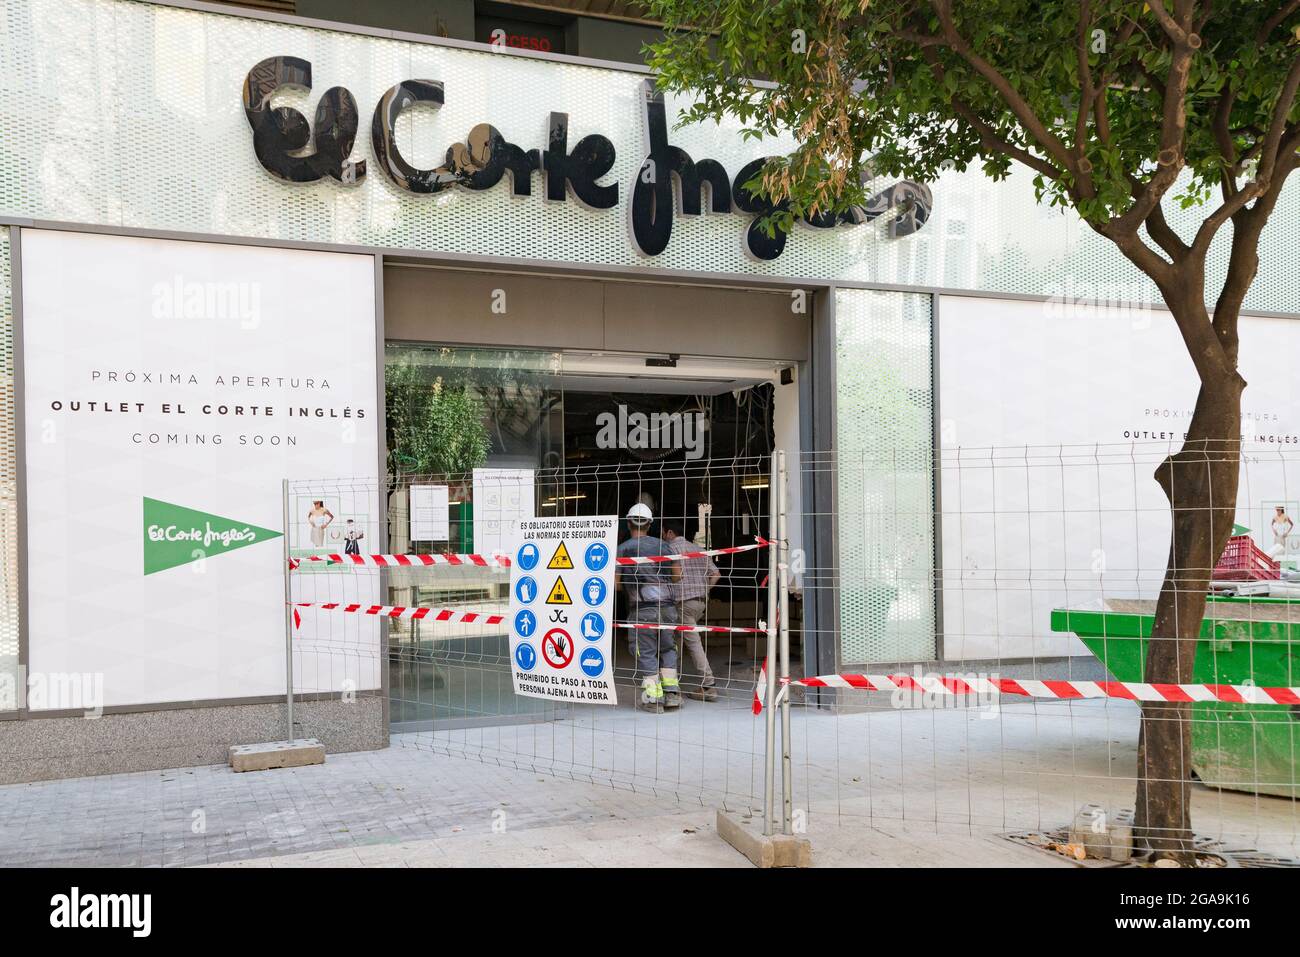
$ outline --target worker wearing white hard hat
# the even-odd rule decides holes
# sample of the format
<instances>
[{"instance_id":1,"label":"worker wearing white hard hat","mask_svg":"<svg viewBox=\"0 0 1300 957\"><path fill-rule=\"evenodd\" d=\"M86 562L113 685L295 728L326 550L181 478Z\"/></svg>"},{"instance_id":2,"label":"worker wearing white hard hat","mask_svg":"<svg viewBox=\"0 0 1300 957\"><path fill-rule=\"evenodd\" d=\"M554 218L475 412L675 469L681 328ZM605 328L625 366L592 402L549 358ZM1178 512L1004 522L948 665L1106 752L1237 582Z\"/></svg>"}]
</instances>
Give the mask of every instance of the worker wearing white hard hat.
<instances>
[{"instance_id":1,"label":"worker wearing white hard hat","mask_svg":"<svg viewBox=\"0 0 1300 957\"><path fill-rule=\"evenodd\" d=\"M680 707L682 702L677 665L677 653L674 632L669 629L629 629L629 647L636 660L636 674L642 678L642 690L637 708L658 714ZM629 601L629 621L650 624L675 625L678 619L671 588L671 583L680 579L681 569L677 562L647 562L615 566L616 586L622 586ZM626 520L629 536L617 549L618 557L654 558L672 554L669 546L659 538L649 534L654 519L651 508L639 501L627 511Z\"/></svg>"},{"instance_id":2,"label":"worker wearing white hard hat","mask_svg":"<svg viewBox=\"0 0 1300 957\"><path fill-rule=\"evenodd\" d=\"M638 502L631 507L628 512L626 518L629 523L634 526L639 528L643 528L649 525L653 522L653 514L650 508L643 503Z\"/></svg>"}]
</instances>

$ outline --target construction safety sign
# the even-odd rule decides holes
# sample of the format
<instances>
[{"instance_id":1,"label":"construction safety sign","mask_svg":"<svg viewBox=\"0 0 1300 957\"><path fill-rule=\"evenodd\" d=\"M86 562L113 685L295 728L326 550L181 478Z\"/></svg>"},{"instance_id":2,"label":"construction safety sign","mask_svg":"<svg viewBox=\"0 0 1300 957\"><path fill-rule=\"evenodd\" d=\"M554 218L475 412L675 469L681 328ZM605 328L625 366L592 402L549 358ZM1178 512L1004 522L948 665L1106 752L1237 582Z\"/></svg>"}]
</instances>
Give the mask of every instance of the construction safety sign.
<instances>
[{"instance_id":1,"label":"construction safety sign","mask_svg":"<svg viewBox=\"0 0 1300 957\"><path fill-rule=\"evenodd\" d=\"M514 692L519 695L562 701L613 705L617 703L613 675L614 560L618 522L617 516L563 517L522 519L516 523L511 568L510 646Z\"/></svg>"}]
</instances>

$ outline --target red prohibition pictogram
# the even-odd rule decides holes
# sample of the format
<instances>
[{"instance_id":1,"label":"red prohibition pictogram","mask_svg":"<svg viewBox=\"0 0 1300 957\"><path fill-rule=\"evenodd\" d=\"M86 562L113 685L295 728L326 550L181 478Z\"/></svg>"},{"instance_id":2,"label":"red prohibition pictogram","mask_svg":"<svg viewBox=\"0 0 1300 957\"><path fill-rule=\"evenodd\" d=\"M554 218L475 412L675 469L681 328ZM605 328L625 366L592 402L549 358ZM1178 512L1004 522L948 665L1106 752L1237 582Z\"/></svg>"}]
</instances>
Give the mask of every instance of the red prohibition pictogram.
<instances>
[{"instance_id":1,"label":"red prohibition pictogram","mask_svg":"<svg viewBox=\"0 0 1300 957\"><path fill-rule=\"evenodd\" d=\"M541 644L543 658L549 666L558 669L568 666L573 657L575 644L568 632L561 628L553 628L546 632Z\"/></svg>"}]
</instances>

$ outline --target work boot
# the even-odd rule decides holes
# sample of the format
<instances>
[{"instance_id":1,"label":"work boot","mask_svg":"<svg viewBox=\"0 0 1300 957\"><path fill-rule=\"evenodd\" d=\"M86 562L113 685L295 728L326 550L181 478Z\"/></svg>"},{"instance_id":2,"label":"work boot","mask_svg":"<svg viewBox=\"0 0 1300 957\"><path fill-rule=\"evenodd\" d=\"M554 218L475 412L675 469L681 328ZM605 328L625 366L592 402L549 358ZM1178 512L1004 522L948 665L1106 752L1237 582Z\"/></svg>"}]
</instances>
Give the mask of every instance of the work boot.
<instances>
[{"instance_id":1,"label":"work boot","mask_svg":"<svg viewBox=\"0 0 1300 957\"><path fill-rule=\"evenodd\" d=\"M663 714L665 697L664 691L657 676L652 676L643 679L642 691L637 703L637 708L641 710L656 714Z\"/></svg>"},{"instance_id":2,"label":"work boot","mask_svg":"<svg viewBox=\"0 0 1300 957\"><path fill-rule=\"evenodd\" d=\"M660 671L663 694L663 707L668 710L680 708L682 704L682 698L679 679L677 675L676 669L664 668Z\"/></svg>"},{"instance_id":3,"label":"work boot","mask_svg":"<svg viewBox=\"0 0 1300 957\"><path fill-rule=\"evenodd\" d=\"M714 685L706 685L686 693L687 697L697 700L708 702L714 702L718 700L718 694Z\"/></svg>"}]
</instances>

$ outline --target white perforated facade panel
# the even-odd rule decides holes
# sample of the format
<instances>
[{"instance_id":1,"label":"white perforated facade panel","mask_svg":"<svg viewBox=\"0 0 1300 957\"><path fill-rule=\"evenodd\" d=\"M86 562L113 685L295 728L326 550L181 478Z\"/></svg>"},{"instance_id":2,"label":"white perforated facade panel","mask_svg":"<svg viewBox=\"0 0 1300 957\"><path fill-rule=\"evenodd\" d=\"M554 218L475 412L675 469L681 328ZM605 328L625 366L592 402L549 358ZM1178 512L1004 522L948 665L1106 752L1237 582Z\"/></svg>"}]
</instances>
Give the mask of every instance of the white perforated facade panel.
<instances>
[{"instance_id":1,"label":"white perforated facade panel","mask_svg":"<svg viewBox=\"0 0 1300 957\"><path fill-rule=\"evenodd\" d=\"M14 332L11 279L11 250L9 229L0 228L0 379L0 588L3 602L0 606L0 691L16 688L19 645L19 622L17 464L16 431L15 427ZM0 710L11 710L17 703L14 695L0 693Z\"/></svg>"},{"instance_id":2,"label":"white perforated facade panel","mask_svg":"<svg viewBox=\"0 0 1300 957\"><path fill-rule=\"evenodd\" d=\"M836 295L836 517L838 524L841 663L900 662L934 659L936 648L933 580L932 337L932 296L840 288Z\"/></svg>"},{"instance_id":3,"label":"white perforated facade panel","mask_svg":"<svg viewBox=\"0 0 1300 957\"><path fill-rule=\"evenodd\" d=\"M1069 216L1036 206L1027 174L997 185L976 172L947 174L935 186L934 216L916 237L890 241L881 223L823 232L800 227L775 262L754 262L742 248L746 217L735 215L678 216L665 253L650 260L636 252L627 228L629 187L646 153L641 74L290 25L119 0L8 0L0 24L0 140L6 174L0 181L0 212L43 219L619 266L893 283L1037 294L1099 289L1102 298L1154 298L1155 293L1109 244ZM489 122L525 150L543 146L549 111L569 113L571 145L587 133L601 132L616 146L616 164L603 181L619 183L619 206L602 212L542 199L540 175L529 198L512 198L505 183L479 194L457 189L430 197L403 193L378 173L369 139L370 118L379 95L408 77L441 80L447 89L444 108L407 111L400 120L399 145L415 164L433 166L477 123ZM309 96L284 98L310 115L322 91L339 84L355 94L362 120L353 158L368 160L370 175L350 189L329 180L291 187L259 167L239 99L248 68L272 55L294 55L312 62L315 87ZM1300 274L1287 266L1288 237L1300 227L1300 193L1292 186L1268 235L1261 273L1247 304L1254 309L1300 312ZM735 122L670 131L670 140L697 159L717 158L733 177L748 160L790 146L779 140L764 148L740 140ZM1171 210L1171 219L1187 233L1199 212ZM681 100L668 97L670 126ZM1211 274L1222 274L1221 254Z\"/></svg>"}]
</instances>

